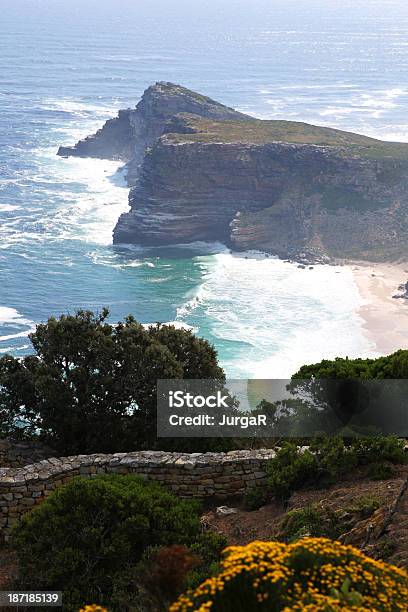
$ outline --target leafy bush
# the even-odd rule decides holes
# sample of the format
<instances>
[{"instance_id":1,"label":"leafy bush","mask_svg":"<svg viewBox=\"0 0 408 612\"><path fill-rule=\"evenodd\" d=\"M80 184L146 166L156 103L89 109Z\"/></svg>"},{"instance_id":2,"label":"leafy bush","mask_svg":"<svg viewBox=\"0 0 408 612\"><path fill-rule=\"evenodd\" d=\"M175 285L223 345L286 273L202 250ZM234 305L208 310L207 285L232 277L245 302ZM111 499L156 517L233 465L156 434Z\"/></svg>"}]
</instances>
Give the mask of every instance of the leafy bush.
<instances>
[{"instance_id":1,"label":"leafy bush","mask_svg":"<svg viewBox=\"0 0 408 612\"><path fill-rule=\"evenodd\" d=\"M388 473L386 469L387 462L398 464L406 463L407 455L404 449L405 442L391 436L386 437L359 439L353 441L348 445L340 438L317 438L311 441L308 449L302 449L291 443L285 442L268 465L268 473L269 495L282 499L287 499L293 491L307 485L319 486L331 484L339 478L349 474L356 468L361 468L369 476L371 467L373 475L377 474L382 465L382 473ZM376 470L372 470L375 464Z\"/></svg>"},{"instance_id":2,"label":"leafy bush","mask_svg":"<svg viewBox=\"0 0 408 612\"><path fill-rule=\"evenodd\" d=\"M405 464L407 461L407 454L405 450L405 441L401 440L394 436L363 438L353 441L352 448L357 457L359 465L369 465L374 463L389 462L395 464Z\"/></svg>"},{"instance_id":3,"label":"leafy bush","mask_svg":"<svg viewBox=\"0 0 408 612\"><path fill-rule=\"evenodd\" d=\"M258 509L262 506L266 504L270 501L270 493L267 487L254 486L247 489L244 495L243 503L245 510L249 511Z\"/></svg>"},{"instance_id":4,"label":"leafy bush","mask_svg":"<svg viewBox=\"0 0 408 612\"><path fill-rule=\"evenodd\" d=\"M317 479L322 481L323 484L330 483L336 480L339 475L348 474L359 465L359 459L355 451L355 445L354 440L348 447L342 437L333 437L323 436L311 440L309 449L313 454L316 459L317 471Z\"/></svg>"},{"instance_id":5,"label":"leafy bush","mask_svg":"<svg viewBox=\"0 0 408 612\"><path fill-rule=\"evenodd\" d=\"M408 576L405 570L371 559L356 549L324 538L307 538L288 545L276 542L253 542L245 546L230 547L225 550L219 573L201 584L197 589L181 596L170 608L170 612L189 612L193 610L210 610L214 612L247 612L255 610L278 611L334 612L376 610L381 612L406 610L406 603L408 596Z\"/></svg>"},{"instance_id":6,"label":"leafy bush","mask_svg":"<svg viewBox=\"0 0 408 612\"><path fill-rule=\"evenodd\" d=\"M336 358L333 360L323 360L319 363L302 366L292 379L308 379L312 377L319 379L402 379L408 378L408 350L399 350L390 355L372 359L362 359Z\"/></svg>"},{"instance_id":7,"label":"leafy bush","mask_svg":"<svg viewBox=\"0 0 408 612\"><path fill-rule=\"evenodd\" d=\"M302 486L309 481L313 480L317 475L317 463L316 456L306 449L302 452L294 443L285 442L274 458L268 463L268 483L271 494L277 498L284 499L288 497L292 491Z\"/></svg>"},{"instance_id":8,"label":"leafy bush","mask_svg":"<svg viewBox=\"0 0 408 612\"><path fill-rule=\"evenodd\" d=\"M154 447L156 443L156 385L158 379L183 378L212 379L222 384L225 379L224 372L217 362L217 355L213 346L188 331L170 326L156 326L146 329L131 316L113 326L107 322L109 311L105 308L100 315L81 310L74 315L62 315L59 319L51 318L44 324L37 325L36 330L30 337L35 353L20 359L7 355L0 358L0 436L33 436L39 432L42 439L62 454L123 451ZM178 450L183 442L179 441Z\"/></svg>"},{"instance_id":9,"label":"leafy bush","mask_svg":"<svg viewBox=\"0 0 408 612\"><path fill-rule=\"evenodd\" d=\"M224 536L212 531L205 531L190 547L190 551L200 559L200 564L186 576L186 585L191 588L198 586L203 580L217 572L219 568L219 562L221 553L227 542Z\"/></svg>"},{"instance_id":10,"label":"leafy bush","mask_svg":"<svg viewBox=\"0 0 408 612\"><path fill-rule=\"evenodd\" d=\"M380 506L380 501L378 497L370 495L364 495L359 498L350 506L346 508L347 511L356 513L360 519L365 519L371 516Z\"/></svg>"},{"instance_id":11,"label":"leafy bush","mask_svg":"<svg viewBox=\"0 0 408 612\"><path fill-rule=\"evenodd\" d=\"M55 491L41 504L24 516L14 532L13 540L18 556L21 576L19 588L31 590L59 590L63 585L65 607L69 610L77 608L84 602L94 602L122 612L127 609L116 602L136 595L135 570L148 547L169 546L175 543L190 546L200 540L200 526L198 506L195 502L179 499L156 484L146 482L133 475L111 475L85 479L79 477Z\"/></svg>"},{"instance_id":12,"label":"leafy bush","mask_svg":"<svg viewBox=\"0 0 408 612\"><path fill-rule=\"evenodd\" d=\"M325 533L325 524L322 511L315 506L310 505L303 508L295 509L287 512L281 524L282 531L279 538L289 542L294 541L302 537L309 537L326 536L330 534Z\"/></svg>"},{"instance_id":13,"label":"leafy bush","mask_svg":"<svg viewBox=\"0 0 408 612\"><path fill-rule=\"evenodd\" d=\"M323 504L318 505L310 505L287 512L280 524L280 532L277 539L288 542L292 542L304 537L327 537L336 539L354 527L356 523L371 516L380 506L380 500L373 496L367 495L361 497L352 504L339 509L334 509Z\"/></svg>"},{"instance_id":14,"label":"leafy bush","mask_svg":"<svg viewBox=\"0 0 408 612\"><path fill-rule=\"evenodd\" d=\"M378 480L376 481L391 479L394 473L393 468L388 464L382 463L380 462L376 462L369 465L366 471L366 476L371 480Z\"/></svg>"}]
</instances>

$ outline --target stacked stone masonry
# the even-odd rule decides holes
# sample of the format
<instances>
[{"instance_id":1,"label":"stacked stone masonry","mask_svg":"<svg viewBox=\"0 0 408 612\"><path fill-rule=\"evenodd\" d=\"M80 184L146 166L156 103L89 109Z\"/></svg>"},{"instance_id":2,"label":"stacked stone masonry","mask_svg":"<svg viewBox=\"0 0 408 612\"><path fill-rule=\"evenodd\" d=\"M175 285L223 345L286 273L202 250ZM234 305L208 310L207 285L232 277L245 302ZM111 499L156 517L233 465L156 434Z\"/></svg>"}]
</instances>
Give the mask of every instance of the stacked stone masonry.
<instances>
[{"instance_id":1,"label":"stacked stone masonry","mask_svg":"<svg viewBox=\"0 0 408 612\"><path fill-rule=\"evenodd\" d=\"M0 467L21 467L31 463L37 462L49 457L55 456L55 451L54 451L40 442L32 441L19 441L7 439L0 439Z\"/></svg>"},{"instance_id":2,"label":"stacked stone masonry","mask_svg":"<svg viewBox=\"0 0 408 612\"><path fill-rule=\"evenodd\" d=\"M0 468L0 537L3 541L8 539L12 528L24 513L39 503L56 488L68 482L75 476L93 477L99 474L136 474L146 479L159 482L181 497L207 498L212 497L222 499L241 494L248 488L264 484L266 477L266 464L274 455L274 450L241 450L224 453L199 453L187 454L158 451L144 451L129 453L82 455L77 456L45 459L33 464L18 468Z\"/></svg>"}]
</instances>

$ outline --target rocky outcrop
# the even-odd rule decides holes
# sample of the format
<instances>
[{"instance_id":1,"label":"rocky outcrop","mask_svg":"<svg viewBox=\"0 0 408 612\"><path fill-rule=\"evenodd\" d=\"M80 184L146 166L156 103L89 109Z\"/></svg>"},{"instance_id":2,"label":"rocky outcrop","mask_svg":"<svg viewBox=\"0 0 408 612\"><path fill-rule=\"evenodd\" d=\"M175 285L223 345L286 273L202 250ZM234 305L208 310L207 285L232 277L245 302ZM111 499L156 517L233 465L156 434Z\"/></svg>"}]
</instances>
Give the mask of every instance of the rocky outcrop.
<instances>
[{"instance_id":1,"label":"rocky outcrop","mask_svg":"<svg viewBox=\"0 0 408 612\"><path fill-rule=\"evenodd\" d=\"M361 257L373 260L397 258L404 253L408 237L408 188L401 168L401 180L390 186L379 179L382 168L378 161L361 156L347 155L344 149L306 144L272 143L223 143L205 142L174 139L171 134L161 137L144 158L138 185L131 190L129 200L131 211L120 218L114 233L114 241L147 245L183 243L199 240L220 240L237 250L258 249L284 257L298 258L302 252L310 260L318 260L326 255L338 257Z\"/></svg>"},{"instance_id":2,"label":"rocky outcrop","mask_svg":"<svg viewBox=\"0 0 408 612\"><path fill-rule=\"evenodd\" d=\"M132 158L136 143L132 130L131 121L132 112L129 108L128 110L119 111L118 117L108 120L100 130L95 134L87 137L73 146L60 146L57 154L62 156L94 157L98 158L127 161Z\"/></svg>"},{"instance_id":3,"label":"rocky outcrop","mask_svg":"<svg viewBox=\"0 0 408 612\"><path fill-rule=\"evenodd\" d=\"M249 117L207 97L175 84L166 82L159 82L145 90L140 101L135 108L119 111L118 117L108 120L105 124L97 133L82 140L70 147L59 147L58 155L67 156L91 157L122 160L128 163L128 180L130 185L134 184L137 177L137 169L147 149L163 134L170 129L174 130L176 125L173 120L178 113L188 113L216 120L237 119L242 120L249 119Z\"/></svg>"},{"instance_id":4,"label":"rocky outcrop","mask_svg":"<svg viewBox=\"0 0 408 612\"><path fill-rule=\"evenodd\" d=\"M237 250L258 249L283 257L319 261L328 256L377 260L395 259L405 255L408 236L408 145L384 142L350 133L293 122L255 120L187 89L167 83L159 83L147 89L136 108L109 122L96 135L77 144L70 152L76 155L90 154L100 156L106 146L106 156L116 156L128 161L129 202L131 210L120 218L114 231L114 242L158 245L219 240ZM68 154L65 147L59 153Z\"/></svg>"},{"instance_id":5,"label":"rocky outcrop","mask_svg":"<svg viewBox=\"0 0 408 612\"><path fill-rule=\"evenodd\" d=\"M393 298L397 299L401 299L408 300L408 281L398 286L398 293L392 296Z\"/></svg>"}]
</instances>

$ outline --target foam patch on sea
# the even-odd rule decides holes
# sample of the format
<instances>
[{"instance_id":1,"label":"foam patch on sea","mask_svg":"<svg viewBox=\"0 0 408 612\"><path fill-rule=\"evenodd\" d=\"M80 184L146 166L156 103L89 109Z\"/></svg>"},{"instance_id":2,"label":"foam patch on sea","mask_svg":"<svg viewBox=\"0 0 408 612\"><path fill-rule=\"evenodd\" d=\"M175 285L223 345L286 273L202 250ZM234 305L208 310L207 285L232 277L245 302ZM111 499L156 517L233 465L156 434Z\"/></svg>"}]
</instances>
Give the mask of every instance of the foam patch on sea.
<instances>
[{"instance_id":1,"label":"foam patch on sea","mask_svg":"<svg viewBox=\"0 0 408 612\"><path fill-rule=\"evenodd\" d=\"M375 347L363 333L362 320L357 313L363 302L350 267L344 266L314 265L303 269L294 264L252 252L243 254L223 253L201 259L203 282L178 311L178 319L200 330L204 329L217 346L221 346L222 363L229 377L286 378L295 372L301 365L339 356L360 357L376 356ZM229 342L234 350L228 350Z\"/></svg>"}]
</instances>

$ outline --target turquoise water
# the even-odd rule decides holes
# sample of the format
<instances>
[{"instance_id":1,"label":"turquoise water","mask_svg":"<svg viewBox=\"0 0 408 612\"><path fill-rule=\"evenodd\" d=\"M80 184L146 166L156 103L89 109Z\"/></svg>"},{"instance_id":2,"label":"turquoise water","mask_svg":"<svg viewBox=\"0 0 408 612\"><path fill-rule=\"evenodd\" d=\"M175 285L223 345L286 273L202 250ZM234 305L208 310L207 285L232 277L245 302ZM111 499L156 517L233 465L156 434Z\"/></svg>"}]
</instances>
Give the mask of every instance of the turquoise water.
<instances>
[{"instance_id":1,"label":"turquoise water","mask_svg":"<svg viewBox=\"0 0 408 612\"><path fill-rule=\"evenodd\" d=\"M120 213L127 209L127 191L118 164L99 160L61 159L55 156L59 144L70 144L90 133L121 108L135 105L146 86L158 80L175 81L258 117L295 119L334 126L384 138L408 141L408 89L406 78L408 63L408 5L402 1L261 1L219 0L122 2L1 0L0 33L0 351L22 355L31 349L26 335L39 320L81 307L96 309L109 305L114 321L131 312L142 322L173 321L189 326L214 343L229 376L286 377L302 363L340 354L374 354L374 349L364 336L356 310L361 300L349 269L319 266L310 271L250 253L236 257L220 245L199 245L160 250L126 249L111 245L111 232Z\"/></svg>"}]
</instances>

